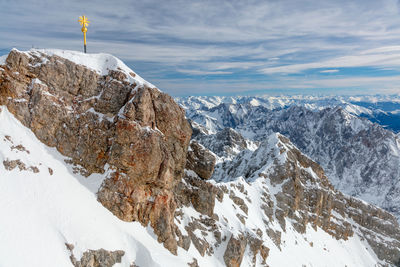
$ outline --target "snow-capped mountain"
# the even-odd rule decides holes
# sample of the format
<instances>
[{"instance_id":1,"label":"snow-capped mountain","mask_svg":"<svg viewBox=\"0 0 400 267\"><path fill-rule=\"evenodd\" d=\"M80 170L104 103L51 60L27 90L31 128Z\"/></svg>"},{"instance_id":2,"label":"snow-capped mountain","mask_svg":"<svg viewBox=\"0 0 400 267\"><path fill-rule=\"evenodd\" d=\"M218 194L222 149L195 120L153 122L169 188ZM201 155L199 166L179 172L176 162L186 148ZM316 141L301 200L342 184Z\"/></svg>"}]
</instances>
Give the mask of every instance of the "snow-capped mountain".
<instances>
[{"instance_id":1,"label":"snow-capped mountain","mask_svg":"<svg viewBox=\"0 0 400 267\"><path fill-rule=\"evenodd\" d=\"M175 99L187 110L201 110L214 108L222 104L239 104L250 105L255 107L260 106L270 109L282 108L292 106L300 106L312 110L321 110L329 107L332 108L339 106L352 114L366 118L381 125L381 126L397 133L400 131L400 95L394 95L358 96L307 96L297 95L299 96L260 96L226 97L213 96L181 97Z\"/></svg>"},{"instance_id":2,"label":"snow-capped mountain","mask_svg":"<svg viewBox=\"0 0 400 267\"><path fill-rule=\"evenodd\" d=\"M333 188L319 165L305 155L286 137L267 129L252 132L257 123L247 132L238 126L248 124L253 105L223 106L220 114L219 106L211 107L209 115L199 114L197 118L211 123L204 126L192 122L193 136L205 145L190 140L192 131L182 109L170 97L142 79L119 60L110 55L54 50L33 50L26 52L15 50L0 60L0 208L4 215L0 221L0 266L51 266L100 267L123 266L129 267L178 266L326 266L396 266L400 260L400 228L394 216L378 207L345 195ZM224 121L238 130L225 129Z\"/></svg>"},{"instance_id":3,"label":"snow-capped mountain","mask_svg":"<svg viewBox=\"0 0 400 267\"><path fill-rule=\"evenodd\" d=\"M179 209L178 227L189 234L198 250L206 254L221 253L227 266L239 266L236 261L242 262L242 266L264 265L273 266L287 265L292 266L326 266L326 261L331 266L354 265L365 266L384 265L397 260L396 256L388 263L378 261L368 252L372 250L380 260L384 257L398 255L397 247L400 243L397 238L400 232L382 229L381 225L398 225L394 216L360 200L349 197L333 189L320 166L305 156L284 136L274 133L267 137L255 151L245 149L232 160L226 160L218 164L210 183L200 180L194 171L187 170L182 184L178 186L183 207ZM221 251L222 242L227 230L236 234L228 242L225 252ZM188 207L193 206L196 211L189 219L183 216L188 213ZM262 257L265 253L269 254L266 260ZM333 244L339 239L339 246ZM391 238L382 238L389 235Z\"/></svg>"},{"instance_id":4,"label":"snow-capped mountain","mask_svg":"<svg viewBox=\"0 0 400 267\"><path fill-rule=\"evenodd\" d=\"M197 103L192 96L189 100L182 102L187 109L187 115L196 125L200 125L204 128L202 137L194 137L200 141L213 139L215 144L211 145L209 141L203 141L205 146L213 151L218 142L216 137L229 126L239 133L250 142L263 141L270 133L279 132L286 136L304 153L320 164L325 170L328 177L335 187L349 195L355 196L382 207L392 212L400 218L400 198L398 193L400 189L400 141L394 133L364 118L354 115L355 111L349 112L349 105L330 108L318 108L310 109L304 106L293 105L288 107L272 109L249 102L224 103L208 108L204 106L200 108L195 104L188 106L190 102Z\"/></svg>"}]
</instances>

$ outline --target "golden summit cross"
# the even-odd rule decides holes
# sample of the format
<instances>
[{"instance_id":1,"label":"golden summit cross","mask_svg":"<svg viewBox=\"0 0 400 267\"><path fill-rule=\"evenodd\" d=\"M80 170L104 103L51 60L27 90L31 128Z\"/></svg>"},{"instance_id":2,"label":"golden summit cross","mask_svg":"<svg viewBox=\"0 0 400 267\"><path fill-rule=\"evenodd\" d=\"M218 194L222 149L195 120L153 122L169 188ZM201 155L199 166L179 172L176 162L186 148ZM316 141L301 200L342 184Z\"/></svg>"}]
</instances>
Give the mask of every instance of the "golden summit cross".
<instances>
[{"instance_id":1,"label":"golden summit cross","mask_svg":"<svg viewBox=\"0 0 400 267\"><path fill-rule=\"evenodd\" d=\"M81 31L83 32L84 38L84 53L86 53L86 36L87 28L90 22L87 17L83 15L84 16L80 16L78 21L82 27Z\"/></svg>"}]
</instances>

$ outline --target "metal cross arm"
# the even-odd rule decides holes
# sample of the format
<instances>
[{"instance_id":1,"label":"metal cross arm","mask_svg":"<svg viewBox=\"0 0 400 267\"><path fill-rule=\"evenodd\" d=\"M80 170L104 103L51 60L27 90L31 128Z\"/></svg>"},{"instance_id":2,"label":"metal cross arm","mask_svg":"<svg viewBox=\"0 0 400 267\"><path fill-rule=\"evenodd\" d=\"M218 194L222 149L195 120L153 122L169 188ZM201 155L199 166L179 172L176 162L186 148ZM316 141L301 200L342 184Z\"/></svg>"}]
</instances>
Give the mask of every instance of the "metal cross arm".
<instances>
[{"instance_id":1,"label":"metal cross arm","mask_svg":"<svg viewBox=\"0 0 400 267\"><path fill-rule=\"evenodd\" d=\"M86 54L86 36L87 28L90 22L87 17L83 15L79 17L78 21L82 27L81 31L83 32L84 36L84 51Z\"/></svg>"}]
</instances>

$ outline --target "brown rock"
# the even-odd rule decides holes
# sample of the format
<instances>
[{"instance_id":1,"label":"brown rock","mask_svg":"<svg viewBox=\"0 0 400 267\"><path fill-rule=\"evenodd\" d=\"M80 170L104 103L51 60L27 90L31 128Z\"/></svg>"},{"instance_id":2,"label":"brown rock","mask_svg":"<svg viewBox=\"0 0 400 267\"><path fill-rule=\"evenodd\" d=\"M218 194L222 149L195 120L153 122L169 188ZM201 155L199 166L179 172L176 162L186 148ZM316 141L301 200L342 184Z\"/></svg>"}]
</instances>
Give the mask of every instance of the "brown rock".
<instances>
[{"instance_id":1,"label":"brown rock","mask_svg":"<svg viewBox=\"0 0 400 267\"><path fill-rule=\"evenodd\" d=\"M188 236L183 235L180 230L179 230L177 226L175 229L175 233L178 238L178 245L187 251L190 247L191 241L190 237Z\"/></svg>"},{"instance_id":2,"label":"brown rock","mask_svg":"<svg viewBox=\"0 0 400 267\"><path fill-rule=\"evenodd\" d=\"M243 257L247 243L247 238L243 237L245 236L241 234L236 238L233 236L231 236L226 249L223 257L225 263L227 267L239 267L243 259Z\"/></svg>"},{"instance_id":3,"label":"brown rock","mask_svg":"<svg viewBox=\"0 0 400 267\"><path fill-rule=\"evenodd\" d=\"M212 152L207 149L203 146L196 142L193 139L190 143L189 149L187 157L186 169L194 171L197 175L203 179L207 180L207 179L211 178L212 174L213 174L214 168L216 161L216 157L212 153Z\"/></svg>"},{"instance_id":4,"label":"brown rock","mask_svg":"<svg viewBox=\"0 0 400 267\"><path fill-rule=\"evenodd\" d=\"M266 260L269 254L269 248L265 247L262 240L258 238L249 236L247 239L250 241L248 241L250 249L250 250L253 256L252 261L253 265L256 266L257 254L258 254L261 256L262 260L261 264L266 264Z\"/></svg>"},{"instance_id":5,"label":"brown rock","mask_svg":"<svg viewBox=\"0 0 400 267\"><path fill-rule=\"evenodd\" d=\"M193 258L193 260L190 264L189 262L188 265L190 267L199 267L197 260L198 259Z\"/></svg>"},{"instance_id":6,"label":"brown rock","mask_svg":"<svg viewBox=\"0 0 400 267\"><path fill-rule=\"evenodd\" d=\"M26 149L23 145L20 144L16 146L11 146L11 150L15 150L23 152L27 152L25 153L30 154L30 151Z\"/></svg>"},{"instance_id":7,"label":"brown rock","mask_svg":"<svg viewBox=\"0 0 400 267\"><path fill-rule=\"evenodd\" d=\"M65 244L71 255L70 259L74 267L112 267L116 263L120 263L123 256L124 256L125 252L121 250L113 251L108 251L104 249L94 250L89 250L83 253L81 260L77 261L73 253L74 245L66 243Z\"/></svg>"},{"instance_id":8,"label":"brown rock","mask_svg":"<svg viewBox=\"0 0 400 267\"><path fill-rule=\"evenodd\" d=\"M195 232L189 229L189 231L188 232L192 242L195 247L199 252L201 256L205 256L207 249L209 249L210 245L205 239L201 238L199 238L192 232Z\"/></svg>"},{"instance_id":9,"label":"brown rock","mask_svg":"<svg viewBox=\"0 0 400 267\"><path fill-rule=\"evenodd\" d=\"M178 200L179 204L187 206L191 203L196 210L202 214L212 217L214 213L215 200L218 195L223 195L222 190L210 183L206 181L197 178L186 175L184 177L185 183L181 182L175 189L175 196Z\"/></svg>"},{"instance_id":10,"label":"brown rock","mask_svg":"<svg viewBox=\"0 0 400 267\"><path fill-rule=\"evenodd\" d=\"M27 169L26 165L22 161L18 159L19 160L8 160L8 159L3 161L3 164L6 170L11 171L17 167L20 171L24 170L28 170Z\"/></svg>"},{"instance_id":11,"label":"brown rock","mask_svg":"<svg viewBox=\"0 0 400 267\"><path fill-rule=\"evenodd\" d=\"M187 149L191 135L191 129L185 118L184 110L177 105L172 98L156 89L126 81L127 74L119 70L112 70L107 75L102 76L84 66L76 64L62 57L46 55L38 51L25 53L13 50L6 59L6 63L0 70L0 105L6 105L9 111L26 126L32 130L40 141L49 146L56 147L59 152L70 158L75 170L86 176L94 172L103 173L105 164L109 165L112 172L104 182L98 193L98 200L119 218L126 221L138 221L145 225L150 223L161 242L172 252L176 253L177 242L175 238L174 226L175 198L172 192L182 176L186 160Z\"/></svg>"},{"instance_id":12,"label":"brown rock","mask_svg":"<svg viewBox=\"0 0 400 267\"><path fill-rule=\"evenodd\" d=\"M229 196L236 205L238 205L241 210L243 210L243 211L247 216L248 212L248 208L244 201L244 200L237 196L233 195L232 190Z\"/></svg>"}]
</instances>

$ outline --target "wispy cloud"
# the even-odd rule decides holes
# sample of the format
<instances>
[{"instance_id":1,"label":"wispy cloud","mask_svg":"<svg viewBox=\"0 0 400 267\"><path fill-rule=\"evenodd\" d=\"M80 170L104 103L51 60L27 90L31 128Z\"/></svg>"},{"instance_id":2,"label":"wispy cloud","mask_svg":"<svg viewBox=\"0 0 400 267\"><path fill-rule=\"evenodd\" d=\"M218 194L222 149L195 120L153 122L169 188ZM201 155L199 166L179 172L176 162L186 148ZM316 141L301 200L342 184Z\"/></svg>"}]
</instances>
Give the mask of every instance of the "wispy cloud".
<instances>
[{"instance_id":1,"label":"wispy cloud","mask_svg":"<svg viewBox=\"0 0 400 267\"><path fill-rule=\"evenodd\" d=\"M264 1L248 0L241 1L219 0L181 1L137 0L98 1L56 0L35 1L31 0L0 0L0 16L2 20L0 27L0 49L40 47L52 47L66 49L81 50L81 32L76 18L84 13L92 21L88 34L88 48L90 52L104 52L114 54L127 62L144 77L157 84L161 89L174 94L184 94L190 86L196 87L196 92L211 93L236 93L253 91L286 90L305 87L329 91L335 82L343 88L361 87L370 90L371 86L364 82L371 78L376 90L387 88L390 82L397 84L397 80L390 79L399 75L400 59L400 21L398 0L359 0L349 1L345 0L329 1L301 0ZM351 68L369 68L368 73L354 75ZM187 89L180 92L178 87ZM331 80L324 80L328 75Z\"/></svg>"},{"instance_id":2,"label":"wispy cloud","mask_svg":"<svg viewBox=\"0 0 400 267\"><path fill-rule=\"evenodd\" d=\"M337 69L328 69L326 70L321 70L320 73L336 73L340 71Z\"/></svg>"},{"instance_id":3,"label":"wispy cloud","mask_svg":"<svg viewBox=\"0 0 400 267\"><path fill-rule=\"evenodd\" d=\"M232 72L220 71L209 71L193 70L185 69L177 69L178 72L187 74L192 75L221 75L232 74Z\"/></svg>"},{"instance_id":4,"label":"wispy cloud","mask_svg":"<svg viewBox=\"0 0 400 267\"><path fill-rule=\"evenodd\" d=\"M274 73L297 73L306 70L310 69L327 68L360 67L364 67L368 66L373 67L380 67L384 68L396 66L400 66L400 46L393 46L389 47L382 47L375 49L371 49L359 52L358 54L351 55L338 57L326 60L319 61L315 61L310 63L292 64L274 67L268 67L260 70L261 72L269 74Z\"/></svg>"}]
</instances>

